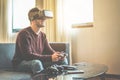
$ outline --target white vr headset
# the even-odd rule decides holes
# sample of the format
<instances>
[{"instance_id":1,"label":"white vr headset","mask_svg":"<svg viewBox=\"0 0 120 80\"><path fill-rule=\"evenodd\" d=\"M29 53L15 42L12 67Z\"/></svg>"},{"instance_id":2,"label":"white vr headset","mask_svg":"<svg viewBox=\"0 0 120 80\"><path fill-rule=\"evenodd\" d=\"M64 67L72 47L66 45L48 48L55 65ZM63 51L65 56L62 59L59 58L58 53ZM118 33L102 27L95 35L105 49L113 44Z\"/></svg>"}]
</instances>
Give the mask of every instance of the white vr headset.
<instances>
[{"instance_id":1,"label":"white vr headset","mask_svg":"<svg viewBox=\"0 0 120 80\"><path fill-rule=\"evenodd\" d=\"M53 18L53 12L49 10L44 10L42 11L44 16L44 17L49 18Z\"/></svg>"},{"instance_id":2,"label":"white vr headset","mask_svg":"<svg viewBox=\"0 0 120 80\"><path fill-rule=\"evenodd\" d=\"M30 21L37 19L49 19L53 18L53 12L49 10L41 10L43 11L35 12L30 18L29 16Z\"/></svg>"}]
</instances>

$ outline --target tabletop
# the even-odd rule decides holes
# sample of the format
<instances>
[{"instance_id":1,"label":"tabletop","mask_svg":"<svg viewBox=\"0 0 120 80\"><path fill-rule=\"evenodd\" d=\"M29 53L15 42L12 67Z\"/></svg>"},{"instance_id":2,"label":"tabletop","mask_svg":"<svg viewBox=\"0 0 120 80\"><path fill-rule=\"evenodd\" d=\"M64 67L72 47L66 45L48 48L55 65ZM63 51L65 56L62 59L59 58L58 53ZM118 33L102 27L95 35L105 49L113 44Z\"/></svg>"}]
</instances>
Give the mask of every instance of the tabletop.
<instances>
[{"instance_id":1,"label":"tabletop","mask_svg":"<svg viewBox=\"0 0 120 80\"><path fill-rule=\"evenodd\" d=\"M85 62L82 62L78 63L74 63L74 66L78 66L77 67L78 70L73 70L73 72L82 71L81 73L73 74L69 74L57 76L57 80L85 80L91 78L92 78L103 75L104 74L107 72L108 68L105 64L100 64ZM101 79L104 80L103 76Z\"/></svg>"}]
</instances>

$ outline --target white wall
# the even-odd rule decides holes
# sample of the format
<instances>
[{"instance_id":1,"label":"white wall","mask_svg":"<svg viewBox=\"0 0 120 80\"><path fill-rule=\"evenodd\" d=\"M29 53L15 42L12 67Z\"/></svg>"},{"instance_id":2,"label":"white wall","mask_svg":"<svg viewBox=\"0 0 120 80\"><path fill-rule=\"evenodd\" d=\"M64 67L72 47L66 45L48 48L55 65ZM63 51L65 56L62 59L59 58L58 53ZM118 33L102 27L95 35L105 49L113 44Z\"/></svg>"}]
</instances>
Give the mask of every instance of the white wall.
<instances>
[{"instance_id":1,"label":"white wall","mask_svg":"<svg viewBox=\"0 0 120 80\"><path fill-rule=\"evenodd\" d=\"M120 0L94 0L94 27L88 28L84 28L72 29L72 53L73 63L78 62L85 61L97 63L106 64L109 68L108 73L113 74L120 74Z\"/></svg>"}]
</instances>

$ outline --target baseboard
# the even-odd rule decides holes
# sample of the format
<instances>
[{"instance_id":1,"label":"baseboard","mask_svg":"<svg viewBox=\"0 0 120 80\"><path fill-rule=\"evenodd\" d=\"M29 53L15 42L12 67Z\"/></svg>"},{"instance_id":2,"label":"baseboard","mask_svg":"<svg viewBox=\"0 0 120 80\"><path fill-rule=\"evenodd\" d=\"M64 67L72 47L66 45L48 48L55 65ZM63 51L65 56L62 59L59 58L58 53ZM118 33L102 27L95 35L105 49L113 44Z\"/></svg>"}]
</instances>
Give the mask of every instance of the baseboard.
<instances>
[{"instance_id":1,"label":"baseboard","mask_svg":"<svg viewBox=\"0 0 120 80\"><path fill-rule=\"evenodd\" d=\"M114 74L105 74L105 77L108 78L120 79L120 75Z\"/></svg>"}]
</instances>

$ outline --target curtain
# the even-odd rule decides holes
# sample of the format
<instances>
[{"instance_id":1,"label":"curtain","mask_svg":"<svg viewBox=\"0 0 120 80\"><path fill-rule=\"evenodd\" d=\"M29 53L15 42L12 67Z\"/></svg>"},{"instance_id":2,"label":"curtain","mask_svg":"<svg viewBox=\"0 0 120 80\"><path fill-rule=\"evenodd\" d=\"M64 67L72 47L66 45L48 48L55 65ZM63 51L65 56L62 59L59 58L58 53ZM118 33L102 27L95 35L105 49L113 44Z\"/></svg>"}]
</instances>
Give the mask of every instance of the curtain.
<instances>
[{"instance_id":1,"label":"curtain","mask_svg":"<svg viewBox=\"0 0 120 80\"><path fill-rule=\"evenodd\" d=\"M3 40L3 26L2 28L3 24L3 17L2 17L4 13L3 10L3 2L4 1L0 0L0 42L4 41Z\"/></svg>"},{"instance_id":2,"label":"curtain","mask_svg":"<svg viewBox=\"0 0 120 80\"><path fill-rule=\"evenodd\" d=\"M42 0L37 0L37 6L38 6L43 9L45 9L52 10L54 15L54 17L55 18L46 20L46 27L42 28L42 31L46 33L47 37L50 42L69 42L70 40L70 36L69 32L70 28L68 23L67 25L67 19L65 15L66 15L65 12L65 0L44 0L40 1ZM38 2L42 2L43 3L42 7L41 4Z\"/></svg>"},{"instance_id":3,"label":"curtain","mask_svg":"<svg viewBox=\"0 0 120 80\"><path fill-rule=\"evenodd\" d=\"M70 64L72 64L71 50L71 32L72 34L71 29L71 18L70 20L71 15L69 15L70 13L68 9L70 9L68 5L67 5L69 1L70 0L56 0L55 4L56 2L55 8L56 6L56 41L59 42L68 42L70 45L69 46L70 50L69 55L70 60Z\"/></svg>"},{"instance_id":4,"label":"curtain","mask_svg":"<svg viewBox=\"0 0 120 80\"><path fill-rule=\"evenodd\" d=\"M41 28L44 33L45 31L48 41L52 42L56 42L56 32L55 34L56 30L55 21L55 15L53 19L47 19L46 22L46 26L43 28ZM55 5L54 7L55 3L55 0L37 0L36 4L37 2L37 5L36 6L42 9L51 10L53 11L53 14L55 14ZM41 5L41 3L42 3L42 4Z\"/></svg>"},{"instance_id":5,"label":"curtain","mask_svg":"<svg viewBox=\"0 0 120 80\"><path fill-rule=\"evenodd\" d=\"M51 20L47 20L46 27L44 28L43 29L46 34L49 41L52 42L50 41L57 42L66 42L70 43L70 54L69 52L70 60L70 64L72 64L71 51L71 23L70 16L69 14L68 16L69 12L67 12L69 8L69 6L65 3L68 3L68 0L43 0L43 9L45 9L52 10L54 14L54 18Z\"/></svg>"},{"instance_id":6,"label":"curtain","mask_svg":"<svg viewBox=\"0 0 120 80\"><path fill-rule=\"evenodd\" d=\"M70 18L68 14L70 13L66 10L68 10L67 2L68 4L67 0L56 0L56 6L55 4L56 8L56 40L62 42L69 42L70 44L71 40L71 29Z\"/></svg>"},{"instance_id":7,"label":"curtain","mask_svg":"<svg viewBox=\"0 0 120 80\"><path fill-rule=\"evenodd\" d=\"M10 7L11 9L10 5L12 4L8 4L12 1L10 0L0 0L0 43L3 43L8 42L6 43L10 42L14 42L15 40L14 41L12 35L12 31L11 26L12 28L11 21L12 21L11 19L12 15L11 17ZM9 7L9 8L8 9L8 7Z\"/></svg>"}]
</instances>

